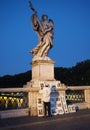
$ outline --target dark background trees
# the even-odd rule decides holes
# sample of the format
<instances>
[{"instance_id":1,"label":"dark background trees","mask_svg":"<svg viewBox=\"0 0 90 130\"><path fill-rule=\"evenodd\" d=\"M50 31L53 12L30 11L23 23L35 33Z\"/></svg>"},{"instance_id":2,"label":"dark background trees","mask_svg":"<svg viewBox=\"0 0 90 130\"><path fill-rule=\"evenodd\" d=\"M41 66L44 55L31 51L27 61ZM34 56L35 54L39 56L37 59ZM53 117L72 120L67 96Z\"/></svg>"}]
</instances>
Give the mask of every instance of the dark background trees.
<instances>
[{"instance_id":1,"label":"dark background trees","mask_svg":"<svg viewBox=\"0 0 90 130\"><path fill-rule=\"evenodd\" d=\"M76 66L70 68L66 68L60 67L55 68L55 77L58 81L59 80L67 85L75 85L73 86L78 85L78 86L81 85L90 85L90 60L85 60L87 61L83 61L76 64Z\"/></svg>"},{"instance_id":2,"label":"dark background trees","mask_svg":"<svg viewBox=\"0 0 90 130\"><path fill-rule=\"evenodd\" d=\"M80 62L76 64L77 65L70 68L59 67L55 67L54 72L55 74L55 78L56 80L60 80L61 82L62 83L63 83L69 86L71 85L75 86L75 85L79 86L84 85L90 85L90 60L87 60ZM31 80L31 71L32 70L28 71L24 73L17 74L12 76L10 75L6 75L2 77L0 77L0 88L8 88L13 87L11 88L16 87L23 87L23 85L27 84L25 83Z\"/></svg>"}]
</instances>

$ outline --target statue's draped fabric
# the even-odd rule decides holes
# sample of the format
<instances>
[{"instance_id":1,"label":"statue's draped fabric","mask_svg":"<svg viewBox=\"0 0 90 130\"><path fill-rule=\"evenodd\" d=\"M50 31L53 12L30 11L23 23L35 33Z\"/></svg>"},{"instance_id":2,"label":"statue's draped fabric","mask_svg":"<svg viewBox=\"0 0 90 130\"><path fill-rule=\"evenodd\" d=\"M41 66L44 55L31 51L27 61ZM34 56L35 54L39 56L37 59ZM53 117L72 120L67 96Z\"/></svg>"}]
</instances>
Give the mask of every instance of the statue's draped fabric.
<instances>
[{"instance_id":1,"label":"statue's draped fabric","mask_svg":"<svg viewBox=\"0 0 90 130\"><path fill-rule=\"evenodd\" d=\"M48 53L51 48L52 48L53 44L53 40L54 34L53 35L54 24L52 20L53 19L48 19L48 16L46 15L42 15L42 20L39 20L37 13L35 12L32 16L31 18L32 26L34 30L37 34L38 36L39 42L36 47L31 50L30 52L35 56L39 57L43 57L48 56Z\"/></svg>"}]
</instances>

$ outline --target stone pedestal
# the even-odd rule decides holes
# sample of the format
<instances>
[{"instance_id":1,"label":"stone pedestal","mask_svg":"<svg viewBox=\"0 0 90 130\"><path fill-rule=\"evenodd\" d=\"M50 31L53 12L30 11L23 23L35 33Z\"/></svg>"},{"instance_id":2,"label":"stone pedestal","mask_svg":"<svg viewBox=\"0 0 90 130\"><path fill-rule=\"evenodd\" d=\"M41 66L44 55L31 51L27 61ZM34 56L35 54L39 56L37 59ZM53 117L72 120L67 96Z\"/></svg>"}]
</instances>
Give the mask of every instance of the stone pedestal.
<instances>
[{"instance_id":1,"label":"stone pedestal","mask_svg":"<svg viewBox=\"0 0 90 130\"><path fill-rule=\"evenodd\" d=\"M25 85L23 86L25 87L29 87L30 89L30 91L28 95L28 104L30 111L31 116L37 116L38 112L37 114L37 99L40 94L39 95L39 91L40 89L42 84L45 85L45 84L49 84L50 87L55 86L57 91L60 93L60 90L59 88L64 88L64 89L62 92L61 90L61 94L63 91L63 95L65 95L65 87L63 83L62 85L61 82L56 80L55 81L54 74L54 64L55 62L49 58L45 59L42 59L32 60L32 64L31 62L32 68L32 80Z\"/></svg>"},{"instance_id":2,"label":"stone pedestal","mask_svg":"<svg viewBox=\"0 0 90 130\"><path fill-rule=\"evenodd\" d=\"M54 64L55 62L51 60L37 60L39 61L34 61L30 64L32 64L32 80L44 80L42 81L46 80L44 81L48 80L46 81L51 80L55 80L54 77Z\"/></svg>"}]
</instances>

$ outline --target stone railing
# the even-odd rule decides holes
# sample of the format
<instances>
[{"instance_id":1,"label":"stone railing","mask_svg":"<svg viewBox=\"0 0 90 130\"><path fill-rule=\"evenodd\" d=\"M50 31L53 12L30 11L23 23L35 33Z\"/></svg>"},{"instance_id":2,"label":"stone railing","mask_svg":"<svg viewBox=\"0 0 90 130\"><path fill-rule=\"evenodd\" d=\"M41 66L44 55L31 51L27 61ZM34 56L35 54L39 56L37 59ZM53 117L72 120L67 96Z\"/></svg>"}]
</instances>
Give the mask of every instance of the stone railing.
<instances>
[{"instance_id":1,"label":"stone railing","mask_svg":"<svg viewBox=\"0 0 90 130\"><path fill-rule=\"evenodd\" d=\"M0 88L0 117L5 117L5 115L2 115L6 113L10 118L10 114L8 114L8 112L10 113L9 109L11 110L12 108L12 114L15 111L15 113L17 113L16 111L17 111L21 112L18 114L20 115L16 114L15 115L16 116L25 116L25 114L26 112L26 115L30 114L29 111L29 110L31 106L31 103L33 106L33 103L36 98L33 98L33 96L36 96L39 90L39 88L32 88L29 87L25 88ZM65 87L66 86L58 88L55 90L61 94L65 94L64 93L66 94L66 98L67 104L69 103L73 104L80 109L88 109L86 108L90 109L90 86L69 86ZM3 104L1 103L3 100ZM37 111L37 109L34 110ZM13 115L14 116L14 114L11 115ZM20 108L20 111L19 110ZM25 112L24 111L25 109Z\"/></svg>"},{"instance_id":2,"label":"stone railing","mask_svg":"<svg viewBox=\"0 0 90 130\"><path fill-rule=\"evenodd\" d=\"M76 107L79 107L79 109L86 109L86 108L90 109L90 86L68 86L66 90L66 99L72 103L76 105Z\"/></svg>"},{"instance_id":3,"label":"stone railing","mask_svg":"<svg viewBox=\"0 0 90 130\"><path fill-rule=\"evenodd\" d=\"M28 98L29 93L33 91L33 88L0 88L0 111L4 110L15 109L28 108L30 106L29 101L29 96Z\"/></svg>"},{"instance_id":4,"label":"stone railing","mask_svg":"<svg viewBox=\"0 0 90 130\"><path fill-rule=\"evenodd\" d=\"M27 108L28 106L28 93L24 92L23 93L21 92L17 93L19 92L10 92L12 93L8 92L4 92L6 93L0 93L0 111L3 110L16 109Z\"/></svg>"},{"instance_id":5,"label":"stone railing","mask_svg":"<svg viewBox=\"0 0 90 130\"><path fill-rule=\"evenodd\" d=\"M29 96L32 91L33 93L33 88L0 88L0 118L7 118L14 117L25 116L30 115L29 106L30 108L30 103L29 98L30 100ZM37 92L37 89L36 90Z\"/></svg>"}]
</instances>

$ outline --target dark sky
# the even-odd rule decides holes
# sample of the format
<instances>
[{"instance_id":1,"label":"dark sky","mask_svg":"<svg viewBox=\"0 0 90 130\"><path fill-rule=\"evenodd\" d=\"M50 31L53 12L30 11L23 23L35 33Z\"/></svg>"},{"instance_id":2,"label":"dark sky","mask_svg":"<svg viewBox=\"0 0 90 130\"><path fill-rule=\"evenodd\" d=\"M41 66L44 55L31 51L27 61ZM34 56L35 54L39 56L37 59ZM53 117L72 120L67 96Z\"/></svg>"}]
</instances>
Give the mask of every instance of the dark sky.
<instances>
[{"instance_id":1,"label":"dark sky","mask_svg":"<svg viewBox=\"0 0 90 130\"><path fill-rule=\"evenodd\" d=\"M41 19L42 14L47 14L49 18L53 19L55 28L54 29L54 45L52 49L50 50L49 57L56 62L54 67L71 67L75 65L78 62L85 60L90 59L90 0L32 0L32 2L38 13L39 18ZM31 24L30 19L33 12L30 10L28 0L0 0L0 76L6 75L7 74L12 75L24 72L31 70L31 65L29 64L32 60L32 56L29 52L32 48L36 46L38 42L38 38L36 34L33 30Z\"/></svg>"}]
</instances>

